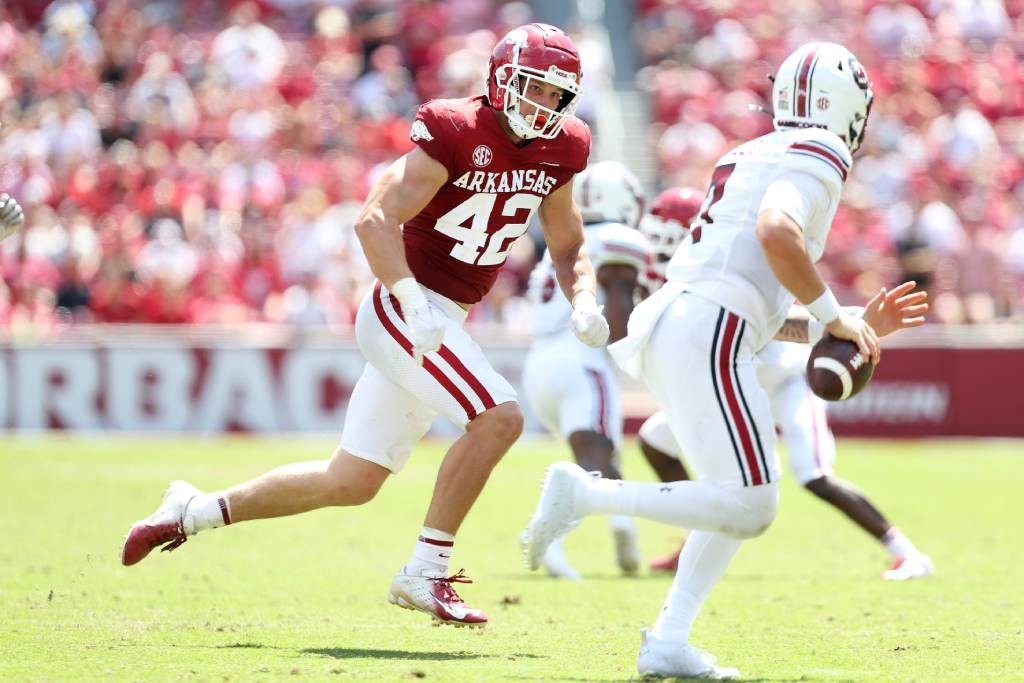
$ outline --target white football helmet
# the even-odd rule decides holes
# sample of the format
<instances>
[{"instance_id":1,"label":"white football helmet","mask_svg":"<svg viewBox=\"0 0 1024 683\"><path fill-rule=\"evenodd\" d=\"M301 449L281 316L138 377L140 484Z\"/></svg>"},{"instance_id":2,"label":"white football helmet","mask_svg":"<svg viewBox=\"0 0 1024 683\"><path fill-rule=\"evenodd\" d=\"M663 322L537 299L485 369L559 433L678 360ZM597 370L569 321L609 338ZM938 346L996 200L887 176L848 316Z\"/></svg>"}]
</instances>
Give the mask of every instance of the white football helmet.
<instances>
[{"instance_id":1,"label":"white football helmet","mask_svg":"<svg viewBox=\"0 0 1024 683\"><path fill-rule=\"evenodd\" d=\"M829 42L816 42L803 45L785 59L775 76L772 94L775 129L786 127L818 127L827 129L843 139L852 153L858 149L862 141L873 98L870 81L863 67L854 55L842 45Z\"/></svg>"},{"instance_id":2,"label":"white football helmet","mask_svg":"<svg viewBox=\"0 0 1024 683\"><path fill-rule=\"evenodd\" d=\"M624 165L615 161L602 161L591 165L577 176L574 181L573 191L574 199L581 212L584 223L607 221L616 221L636 230L644 210L644 196L639 182L634 174Z\"/></svg>"}]
</instances>

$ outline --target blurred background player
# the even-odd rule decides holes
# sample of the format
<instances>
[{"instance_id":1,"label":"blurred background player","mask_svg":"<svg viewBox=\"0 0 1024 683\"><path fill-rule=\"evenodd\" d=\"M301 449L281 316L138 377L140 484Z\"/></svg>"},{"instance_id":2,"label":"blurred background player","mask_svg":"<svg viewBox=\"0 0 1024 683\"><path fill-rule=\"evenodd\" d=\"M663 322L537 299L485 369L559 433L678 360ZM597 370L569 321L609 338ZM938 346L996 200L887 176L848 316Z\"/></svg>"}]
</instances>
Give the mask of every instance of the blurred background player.
<instances>
[{"instance_id":1,"label":"blurred background player","mask_svg":"<svg viewBox=\"0 0 1024 683\"><path fill-rule=\"evenodd\" d=\"M933 573L932 562L853 485L834 476L835 440L828 424L824 401L813 394L807 384L805 369L811 345L772 340L759 354L758 380L770 398L772 413L781 436L786 443L789 467L798 483L845 514L855 523L878 540L892 556L892 566L882 574L885 579L898 580L927 577ZM694 188L665 189L653 202L650 214L641 221L641 228L651 247L652 260L645 277L645 289L652 294L666 281L667 263L689 231L688 226L696 217L702 201ZM679 456L680 451L663 412L658 412L646 420L639 430L640 449L662 482L690 479L688 473ZM674 572L677 568L679 552L652 560L651 570Z\"/></svg>"},{"instance_id":2,"label":"blurred background player","mask_svg":"<svg viewBox=\"0 0 1024 683\"><path fill-rule=\"evenodd\" d=\"M531 330L533 341L524 366L523 385L528 404L549 432L568 441L576 462L583 468L613 479L622 479L619 455L623 429L618 383L605 348L589 348L570 333L568 323L573 311L565 298L558 295L556 272L547 252L530 276ZM610 341L625 337L627 321L634 304L639 279L646 266L649 247L637 227L645 209L640 183L630 170L617 161L603 161L589 167L576 178L573 191L583 219L587 250L597 278L599 299L610 328ZM631 517L611 516L608 521L614 538L617 564L625 573L636 573L640 559L634 522ZM554 577L580 579L579 573L566 558L559 541L554 542L544 555L544 567Z\"/></svg>"},{"instance_id":3,"label":"blurred background player","mask_svg":"<svg viewBox=\"0 0 1024 683\"><path fill-rule=\"evenodd\" d=\"M538 210L558 284L573 306L568 324L586 345L604 346L609 330L597 304L593 270L586 255L581 217L572 200L572 178L586 166L590 148L590 129L573 114L581 92L581 66L577 50L565 32L546 24L529 24L510 31L493 49L487 74L487 96L431 101L421 106L409 133L415 148L390 166L370 191L355 228L377 282L364 299L356 319L356 340L368 362L352 393L340 444L330 460L286 465L226 491L206 495L185 482L173 481L156 513L132 526L122 548L122 563L137 564L156 547L173 550L199 531L245 520L291 515L327 506L360 505L372 500L389 475L400 471L436 416L441 414L466 431L448 451L438 473L434 493L410 561L394 576L388 595L389 603L425 612L439 622L461 626L484 626L486 614L463 603L452 584L469 582L460 572L448 575L455 535L494 467L522 431L522 417L513 387L492 368L479 345L462 329L469 309L489 291L514 241L526 231L534 212Z\"/></svg>"},{"instance_id":4,"label":"blurred background player","mask_svg":"<svg viewBox=\"0 0 1024 683\"><path fill-rule=\"evenodd\" d=\"M5 193L0 195L0 242L14 234L24 223L24 214L22 208L14 198Z\"/></svg>"},{"instance_id":5,"label":"blurred background player","mask_svg":"<svg viewBox=\"0 0 1024 683\"><path fill-rule=\"evenodd\" d=\"M757 380L755 355L775 336L806 342L827 330L836 337L852 340L873 363L880 359L878 336L923 323L925 293L909 295L913 282L880 293L870 301L862 318L843 311L813 265L821 256L855 152L860 146L873 97L868 77L854 55L836 43L808 43L787 57L775 76L772 95L775 131L746 142L719 159L705 201L685 247L674 255L668 269L668 282L633 311L627 336L609 349L623 370L642 380L664 411L674 435L693 466L699 480L654 484L594 478L573 463L557 463L549 468L534 515L523 536L527 565L536 568L548 544L590 514L628 514L693 529L682 551L673 584L652 630L643 630L637 664L639 675L720 678L738 677L737 669L717 667L714 657L690 644L690 632L697 614L745 538L757 537L769 527L777 512L779 464L775 451L775 427L768 397ZM805 302L816 323L789 315L796 299Z\"/></svg>"}]
</instances>

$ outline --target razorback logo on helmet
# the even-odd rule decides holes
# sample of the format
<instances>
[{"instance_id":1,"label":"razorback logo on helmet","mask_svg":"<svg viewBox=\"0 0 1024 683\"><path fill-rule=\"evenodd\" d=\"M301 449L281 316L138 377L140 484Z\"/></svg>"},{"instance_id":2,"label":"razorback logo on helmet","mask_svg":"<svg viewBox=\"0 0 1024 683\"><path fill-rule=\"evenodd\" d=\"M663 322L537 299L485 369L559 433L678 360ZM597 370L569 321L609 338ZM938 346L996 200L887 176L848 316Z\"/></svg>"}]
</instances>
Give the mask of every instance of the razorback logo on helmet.
<instances>
[{"instance_id":1,"label":"razorback logo on helmet","mask_svg":"<svg viewBox=\"0 0 1024 683\"><path fill-rule=\"evenodd\" d=\"M487 83L489 104L506 115L509 126L516 135L525 139L537 138L554 139L561 130L566 118L573 115L581 93L582 71L578 52L568 35L556 27L547 24L533 23L513 29L497 44L490 58ZM556 108L552 109L530 100L527 95L531 81L539 81L561 89L562 95ZM522 107L523 102L528 103L528 110Z\"/></svg>"}]
</instances>

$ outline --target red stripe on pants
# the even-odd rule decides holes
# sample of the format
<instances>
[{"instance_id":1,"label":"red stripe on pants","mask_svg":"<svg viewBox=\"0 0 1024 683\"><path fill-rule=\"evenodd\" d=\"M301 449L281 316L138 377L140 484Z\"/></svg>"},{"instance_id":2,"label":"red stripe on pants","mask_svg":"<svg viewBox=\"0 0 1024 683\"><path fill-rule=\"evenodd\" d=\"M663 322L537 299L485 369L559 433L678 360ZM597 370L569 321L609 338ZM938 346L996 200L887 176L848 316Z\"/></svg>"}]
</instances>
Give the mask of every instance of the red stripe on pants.
<instances>
[{"instance_id":1,"label":"red stripe on pants","mask_svg":"<svg viewBox=\"0 0 1024 683\"><path fill-rule=\"evenodd\" d=\"M471 402L453 382L432 362L424 356L423 361L423 368L429 372L441 386L447 390L455 399L466 413L468 419L471 420L476 417L477 413ZM379 319L387 331L404 350L411 356L413 355L413 345L401 332L388 317L384 309L382 295L382 285L378 282L375 287L373 295L375 311Z\"/></svg>"},{"instance_id":2,"label":"red stripe on pants","mask_svg":"<svg viewBox=\"0 0 1024 683\"><path fill-rule=\"evenodd\" d=\"M751 476L751 485L760 485L764 483L763 474L760 470L752 439L740 409L733 380L730 359L732 346L735 340L739 317L729 312L719 352L719 369L722 380L723 389L732 419L736 427Z\"/></svg>"},{"instance_id":3,"label":"red stripe on pants","mask_svg":"<svg viewBox=\"0 0 1024 683\"><path fill-rule=\"evenodd\" d=\"M437 352L467 384L475 393L486 410L494 407L496 403L483 385L454 354L449 347L442 345ZM392 305L399 317L404 321L404 316L399 302L394 296L389 294Z\"/></svg>"}]
</instances>

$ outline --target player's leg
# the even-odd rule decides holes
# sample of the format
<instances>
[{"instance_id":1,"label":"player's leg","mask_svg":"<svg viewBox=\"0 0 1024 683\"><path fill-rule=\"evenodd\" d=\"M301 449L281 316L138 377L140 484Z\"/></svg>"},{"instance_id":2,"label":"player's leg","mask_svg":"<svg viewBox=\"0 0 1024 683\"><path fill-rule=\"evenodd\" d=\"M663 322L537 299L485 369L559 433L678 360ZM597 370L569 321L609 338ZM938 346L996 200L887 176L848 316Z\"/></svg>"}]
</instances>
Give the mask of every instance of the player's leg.
<instances>
[{"instance_id":1,"label":"player's leg","mask_svg":"<svg viewBox=\"0 0 1024 683\"><path fill-rule=\"evenodd\" d=\"M167 543L172 550L197 532L247 520L293 515L327 506L360 505L372 499L391 472L399 470L410 454L412 447L428 429L433 413L408 392L396 385L368 364L352 393L341 445L330 460L297 463L280 467L250 481L220 492L205 494L186 482L172 482L159 509L148 518L133 525L122 548L122 562L128 565L141 561L152 550ZM396 411L406 417L401 421L382 419L386 412Z\"/></svg>"},{"instance_id":2,"label":"player's leg","mask_svg":"<svg viewBox=\"0 0 1024 683\"><path fill-rule=\"evenodd\" d=\"M553 488L550 494L543 491L538 513L549 500L554 521L543 524L548 529L570 523L587 514L627 514L684 527L747 537L759 535L775 517L778 465L774 450L774 426L767 397L757 382L752 352L743 345L746 322L703 299L684 294L664 313L649 341L644 354L644 381L666 413L672 431L693 466L699 480L654 484L593 478L577 466L562 462L551 467L546 481Z\"/></svg>"},{"instance_id":3,"label":"player's leg","mask_svg":"<svg viewBox=\"0 0 1024 683\"><path fill-rule=\"evenodd\" d=\"M422 403L467 430L447 452L438 473L432 498L409 562L396 574L389 591L389 601L400 606L425 612L442 622L458 625L481 626L488 620L483 613L467 606L456 593L452 584L467 581L460 573L449 577L449 562L454 550L455 535L495 466L521 432L523 419L513 387L490 366L478 344L461 328L467 312L453 302L428 291L428 299L448 320L441 349L424 357L422 366L412 358L408 331L397 301L379 283L361 309L388 335L359 334L360 348L374 366L385 368L389 377L404 387Z\"/></svg>"},{"instance_id":4,"label":"player's leg","mask_svg":"<svg viewBox=\"0 0 1024 683\"><path fill-rule=\"evenodd\" d=\"M641 426L638 433L640 449L648 463L662 482L689 480L690 476L679 456L679 449L663 411L659 411L648 418Z\"/></svg>"},{"instance_id":5,"label":"player's leg","mask_svg":"<svg viewBox=\"0 0 1024 683\"><path fill-rule=\"evenodd\" d=\"M646 459L662 482L689 480L689 475L680 458L672 454L678 454L680 450L663 411L659 411L649 417L641 426L638 433L640 447ZM665 572L676 572L680 553L684 545L681 541L674 551L651 560L649 567L652 571Z\"/></svg>"},{"instance_id":6,"label":"player's leg","mask_svg":"<svg viewBox=\"0 0 1024 683\"><path fill-rule=\"evenodd\" d=\"M796 480L809 491L842 512L853 522L879 541L893 557L893 566L884 575L893 579L919 578L930 575L932 571L931 561L913 545L856 486L835 476L834 471L835 452L835 439L828 425L824 401L812 394L802 374L789 380L777 388L771 396L772 408L788 450L790 467Z\"/></svg>"},{"instance_id":7,"label":"player's leg","mask_svg":"<svg viewBox=\"0 0 1024 683\"><path fill-rule=\"evenodd\" d=\"M531 409L549 432L567 441L577 463L586 470L600 472L604 477L620 478L618 449L622 436L622 418L617 381L603 349L592 350L582 346L575 338L560 336L550 340L536 342L526 360L523 377L524 394ZM640 556L634 522L630 517L617 516L609 518L618 564L626 573L633 573L639 568ZM567 559L560 543L556 539L545 553L542 562L547 572L553 576L577 580L582 577Z\"/></svg>"},{"instance_id":8,"label":"player's leg","mask_svg":"<svg viewBox=\"0 0 1024 683\"><path fill-rule=\"evenodd\" d=\"M525 401L533 415L539 420L549 435L562 438L561 419L561 408L566 400L571 400L571 378L567 377L576 359L566 358L559 339L542 339L535 341L525 359L522 380L523 394ZM543 568L552 577L579 581L583 576L569 561L559 539L550 544L542 559Z\"/></svg>"},{"instance_id":9,"label":"player's leg","mask_svg":"<svg viewBox=\"0 0 1024 683\"><path fill-rule=\"evenodd\" d=\"M777 481L779 470L774 451L774 427L767 398L757 381L751 346L745 343L746 322L699 297L684 294L663 315L645 348L643 379L659 404L663 406L673 431L699 479L656 485L593 479L576 467L562 462L551 467L538 506L524 537L527 559L532 565L546 540L573 526L583 515L595 513L629 514L712 533L707 536L713 552L704 551L704 542L685 548L679 562L700 569L676 574L675 588L664 608L673 615L674 633L688 632L705 597L721 576L737 546L736 539L757 536L771 523L777 508ZM687 643L647 636L638 663L643 673L684 676L730 673L717 668Z\"/></svg>"},{"instance_id":10,"label":"player's leg","mask_svg":"<svg viewBox=\"0 0 1024 683\"><path fill-rule=\"evenodd\" d=\"M560 405L560 422L562 433L566 435L576 463L588 472L599 472L603 478L621 479L619 449L621 444L623 423L618 383L602 349L595 353L588 353L584 363L572 366L571 390L566 393ZM638 571L641 559L635 524L631 516L612 515L607 519L613 539L617 564L624 573L632 574Z\"/></svg>"}]
</instances>

